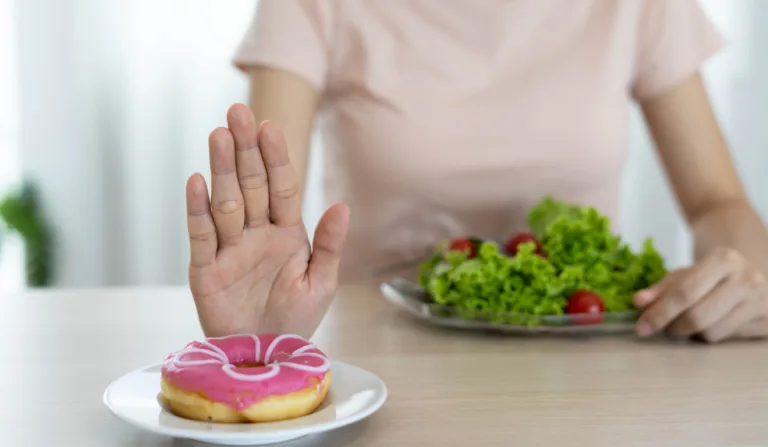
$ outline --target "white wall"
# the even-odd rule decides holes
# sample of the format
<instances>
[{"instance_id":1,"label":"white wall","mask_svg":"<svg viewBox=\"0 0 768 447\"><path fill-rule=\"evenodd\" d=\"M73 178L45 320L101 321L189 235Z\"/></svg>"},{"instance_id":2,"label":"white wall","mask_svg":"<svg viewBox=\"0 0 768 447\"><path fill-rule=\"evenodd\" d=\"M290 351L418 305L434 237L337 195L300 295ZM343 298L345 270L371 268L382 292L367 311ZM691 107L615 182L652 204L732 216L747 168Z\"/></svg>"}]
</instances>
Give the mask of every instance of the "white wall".
<instances>
[{"instance_id":1,"label":"white wall","mask_svg":"<svg viewBox=\"0 0 768 447\"><path fill-rule=\"evenodd\" d=\"M14 18L14 0L0 0L0 187L0 199L17 184L20 178L19 172L18 127L18 83L16 67L16 30ZM12 234L0 235L0 293L17 290L24 285L23 246L20 238ZM0 224L0 232L2 232L2 224Z\"/></svg>"},{"instance_id":2,"label":"white wall","mask_svg":"<svg viewBox=\"0 0 768 447\"><path fill-rule=\"evenodd\" d=\"M21 136L24 149L22 160L26 175L33 177L42 186L46 208L59 234L58 281L61 286L91 286L107 284L183 283L186 279L187 246L185 235L184 186L187 176L196 170L207 173L207 135L214 127L225 124L225 111L232 102L243 100L246 90L245 78L229 65L229 58L251 16L254 2L250 0L228 0L225 7L216 0L177 1L23 0L17 10L20 52L19 68L22 81Z\"/></svg>"}]
</instances>

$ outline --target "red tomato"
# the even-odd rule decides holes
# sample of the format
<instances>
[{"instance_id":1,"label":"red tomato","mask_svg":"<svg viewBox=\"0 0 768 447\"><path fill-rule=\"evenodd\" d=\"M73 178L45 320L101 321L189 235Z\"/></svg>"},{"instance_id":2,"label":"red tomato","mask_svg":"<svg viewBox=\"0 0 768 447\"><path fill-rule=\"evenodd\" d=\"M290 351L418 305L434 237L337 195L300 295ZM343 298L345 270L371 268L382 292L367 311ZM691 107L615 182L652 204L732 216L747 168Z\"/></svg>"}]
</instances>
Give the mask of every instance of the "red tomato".
<instances>
[{"instance_id":1,"label":"red tomato","mask_svg":"<svg viewBox=\"0 0 768 447\"><path fill-rule=\"evenodd\" d=\"M573 320L576 324L582 324L586 325L597 324L602 320L602 314L604 311L604 305L602 299L598 295L593 292L585 290L578 290L571 295L568 301L566 312L569 314L577 314L580 316Z\"/></svg>"},{"instance_id":2,"label":"red tomato","mask_svg":"<svg viewBox=\"0 0 768 447\"><path fill-rule=\"evenodd\" d=\"M508 240L505 247L508 253L513 256L517 253L518 246L524 243L531 242L535 243L536 247L534 253L543 257L544 253L541 244L535 236L530 233L522 232L514 235Z\"/></svg>"},{"instance_id":3,"label":"red tomato","mask_svg":"<svg viewBox=\"0 0 768 447\"><path fill-rule=\"evenodd\" d=\"M462 251L468 253L468 258L474 258L476 255L476 248L472 241L463 237L462 239L456 239L452 241L447 250L456 251Z\"/></svg>"}]
</instances>

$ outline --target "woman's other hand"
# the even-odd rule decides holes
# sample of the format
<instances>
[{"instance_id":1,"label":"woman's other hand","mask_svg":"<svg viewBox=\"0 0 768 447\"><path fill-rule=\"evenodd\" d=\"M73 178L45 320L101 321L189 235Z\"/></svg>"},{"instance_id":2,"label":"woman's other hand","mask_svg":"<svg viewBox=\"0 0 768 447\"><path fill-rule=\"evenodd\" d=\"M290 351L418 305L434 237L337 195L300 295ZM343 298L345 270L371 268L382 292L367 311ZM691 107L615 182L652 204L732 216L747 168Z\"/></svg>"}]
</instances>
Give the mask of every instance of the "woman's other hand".
<instances>
[{"instance_id":1,"label":"woman's other hand","mask_svg":"<svg viewBox=\"0 0 768 447\"><path fill-rule=\"evenodd\" d=\"M768 282L763 274L753 266L737 251L730 249L720 249L714 251L692 267L673 271L654 286L637 294L635 304L645 310L637 323L637 332L644 337L662 331L673 337L684 337L697 336L711 344L732 338L753 338L768 335Z\"/></svg>"}]
</instances>

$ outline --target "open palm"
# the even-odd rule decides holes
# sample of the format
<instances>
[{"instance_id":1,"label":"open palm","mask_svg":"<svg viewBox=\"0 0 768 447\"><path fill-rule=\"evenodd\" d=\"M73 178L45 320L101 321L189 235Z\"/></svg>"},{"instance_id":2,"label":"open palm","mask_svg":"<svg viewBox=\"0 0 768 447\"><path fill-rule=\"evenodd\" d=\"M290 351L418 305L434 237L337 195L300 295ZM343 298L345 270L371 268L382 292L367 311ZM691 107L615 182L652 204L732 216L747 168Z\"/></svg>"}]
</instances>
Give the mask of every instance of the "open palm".
<instances>
[{"instance_id":1,"label":"open palm","mask_svg":"<svg viewBox=\"0 0 768 447\"><path fill-rule=\"evenodd\" d=\"M302 217L301 192L299 179L290 161L284 137L277 125L266 121L257 128L250 108L236 103L227 114L228 128L217 128L209 136L211 179L211 197L204 177L196 173L188 179L186 194L191 255L188 279L205 336L219 336L240 333L279 332L310 336L320 322L336 290L340 258L349 223L349 210L345 205L337 204L327 210L318 224L311 248Z\"/></svg>"}]
</instances>

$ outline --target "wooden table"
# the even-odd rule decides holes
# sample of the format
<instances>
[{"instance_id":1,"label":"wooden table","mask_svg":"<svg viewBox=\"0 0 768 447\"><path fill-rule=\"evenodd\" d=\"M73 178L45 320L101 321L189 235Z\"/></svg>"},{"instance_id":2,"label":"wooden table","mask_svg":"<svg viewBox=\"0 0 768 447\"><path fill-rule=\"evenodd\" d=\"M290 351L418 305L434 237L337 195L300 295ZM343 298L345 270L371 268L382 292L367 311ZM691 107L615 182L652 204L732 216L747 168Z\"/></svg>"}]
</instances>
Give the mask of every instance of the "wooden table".
<instances>
[{"instance_id":1,"label":"wooden table","mask_svg":"<svg viewBox=\"0 0 768 447\"><path fill-rule=\"evenodd\" d=\"M631 337L586 339L514 338L432 329L410 319L390 308L372 287L344 287L314 339L331 357L361 366L376 373L389 385L389 399L382 409L363 422L325 434L295 441L284 446L567 446L768 446L768 343L734 343L718 346L664 342L640 342ZM101 403L102 392L112 380L133 369L161 361L166 354L201 336L191 298L184 288L155 289L69 290L32 292L0 298L0 445L10 447L203 446L197 443L161 437L139 431L113 417Z\"/></svg>"}]
</instances>

